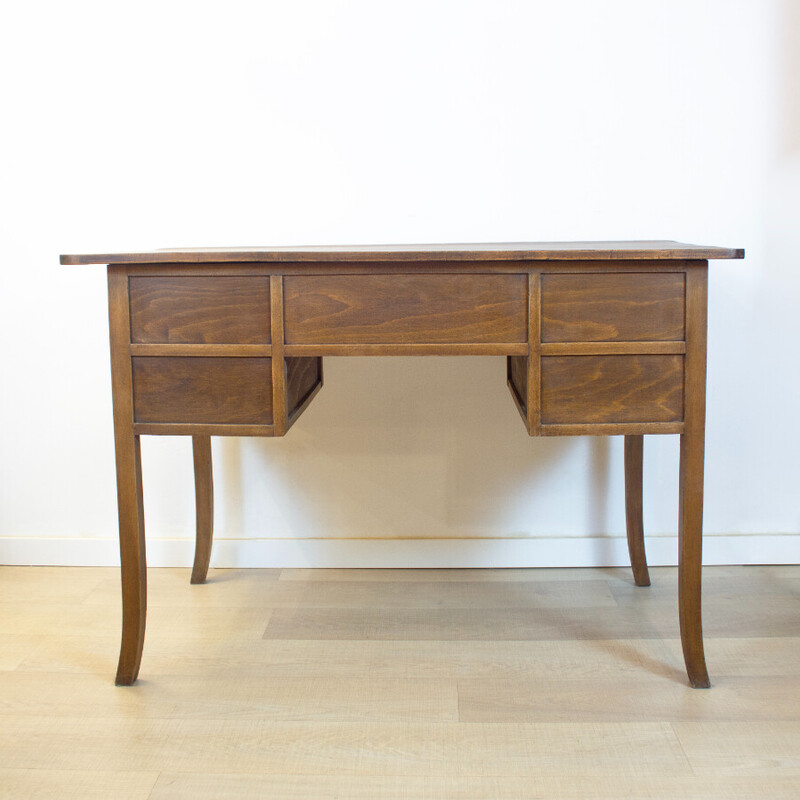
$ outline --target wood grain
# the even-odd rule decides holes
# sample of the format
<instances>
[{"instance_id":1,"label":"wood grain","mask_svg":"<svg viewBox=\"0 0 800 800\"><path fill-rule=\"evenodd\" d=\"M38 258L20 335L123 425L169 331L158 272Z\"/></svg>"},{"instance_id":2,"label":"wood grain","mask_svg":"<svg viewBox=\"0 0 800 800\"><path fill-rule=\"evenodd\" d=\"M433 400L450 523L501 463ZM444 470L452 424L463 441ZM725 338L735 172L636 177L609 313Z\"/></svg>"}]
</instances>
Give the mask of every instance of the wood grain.
<instances>
[{"instance_id":1,"label":"wood grain","mask_svg":"<svg viewBox=\"0 0 800 800\"><path fill-rule=\"evenodd\" d=\"M661 691L653 693L653 676L642 669L619 680L611 676L571 679L553 675L549 677L523 677L507 679L463 679L459 681L459 702L460 720L471 723L548 722L559 723L616 721L624 722L705 720L710 721L752 721L762 718L766 712L775 721L787 720L796 721L800 718L800 677L784 677L777 686L767 680L757 687L748 679L728 679L715 690L715 703L707 703L703 692L688 692L682 681L669 680Z\"/></svg>"},{"instance_id":2,"label":"wood grain","mask_svg":"<svg viewBox=\"0 0 800 800\"><path fill-rule=\"evenodd\" d=\"M642 355L665 354L685 354L686 350L684 341L652 342L572 342L542 343L541 348L541 355L547 356L568 355Z\"/></svg>"},{"instance_id":3,"label":"wood grain","mask_svg":"<svg viewBox=\"0 0 800 800\"><path fill-rule=\"evenodd\" d=\"M790 776L758 773L761 777L728 775L720 777L701 775L684 776L666 775L656 769L645 774L625 775L553 775L537 773L523 776L488 774L460 776L403 776L401 780L394 775L344 776L329 773L310 775L264 773L252 774L161 773L148 800L262 800L265 796L285 800L343 800L395 800L456 798L460 800L486 800L490 798L507 798L517 800L618 800L622 797L642 800L730 800L732 793L741 798L768 798L772 800L797 800L797 780Z\"/></svg>"},{"instance_id":4,"label":"wood grain","mask_svg":"<svg viewBox=\"0 0 800 800\"><path fill-rule=\"evenodd\" d=\"M201 277L165 276L140 277L132 276L130 282L131 341L135 343L212 344L266 344L270 342L270 315L269 278L235 276Z\"/></svg>"},{"instance_id":5,"label":"wood grain","mask_svg":"<svg viewBox=\"0 0 800 800\"><path fill-rule=\"evenodd\" d=\"M272 340L271 378L272 382L271 393L272 405L272 416L275 436L282 436L286 433L288 426L288 419L286 377L286 365L284 357L284 315L283 278L279 275L271 275L270 280Z\"/></svg>"},{"instance_id":6,"label":"wood grain","mask_svg":"<svg viewBox=\"0 0 800 800\"><path fill-rule=\"evenodd\" d=\"M108 267L109 322L118 508L122 599L122 639L115 683L119 685L130 685L136 680L140 666L145 632L147 605L147 573L142 482L140 437L133 432L134 410L131 360L128 353L130 332L128 277L123 268Z\"/></svg>"},{"instance_id":7,"label":"wood grain","mask_svg":"<svg viewBox=\"0 0 800 800\"><path fill-rule=\"evenodd\" d=\"M605 274L546 274L542 276L542 342L681 341L684 337L684 276L682 272L668 273L612 273Z\"/></svg>"},{"instance_id":8,"label":"wood grain","mask_svg":"<svg viewBox=\"0 0 800 800\"><path fill-rule=\"evenodd\" d=\"M144 423L272 424L272 360L267 358L145 357L133 357L132 361L133 369L133 394L136 423Z\"/></svg>"},{"instance_id":9,"label":"wood grain","mask_svg":"<svg viewBox=\"0 0 800 800\"><path fill-rule=\"evenodd\" d=\"M542 417L542 362L541 358L542 304L542 283L543 275L538 271L532 271L529 275L528 308L528 322L529 328L528 335L529 351L527 365L528 373L526 382L528 392L526 406L526 425L529 435L539 435L541 431Z\"/></svg>"},{"instance_id":10,"label":"wood grain","mask_svg":"<svg viewBox=\"0 0 800 800\"><path fill-rule=\"evenodd\" d=\"M678 570L656 566L652 590L638 590L624 569L504 570L212 570L207 587L187 587L187 569L152 569L146 676L133 692L116 690L108 679L119 616L116 569L0 567L0 626L4 642L24 635L29 653L0 676L0 796L27 798L299 798L562 798L727 800L731 797L795 800L800 779L800 684L797 615L798 567L707 567L708 654L714 665L715 689L696 693L686 687L675 621L654 638L583 638L580 627L575 637L502 640L490 634L479 640L345 638L259 639L273 612L275 583L294 584L294 601L354 621L338 631L349 635L360 612L367 615L383 589L391 606L416 582L420 616L432 611L430 635L445 618L438 615L439 589L453 603L459 598L446 587L463 583L464 613L491 623L497 601L547 595L549 600L593 607L602 582L621 605L595 609L608 615L632 605L639 617L674 619ZM523 610L530 619L559 611L577 623L584 610L531 605ZM508 586L483 590L482 583Z\"/></svg>"},{"instance_id":11,"label":"wood grain","mask_svg":"<svg viewBox=\"0 0 800 800\"><path fill-rule=\"evenodd\" d=\"M152 800L152 792L159 776L159 771L126 771L110 772L101 768L96 770L54 770L6 769L0 768L0 787L4 798L24 800L51 800L56 797L62 800L138 800Z\"/></svg>"},{"instance_id":12,"label":"wood grain","mask_svg":"<svg viewBox=\"0 0 800 800\"><path fill-rule=\"evenodd\" d=\"M273 349L271 345L235 344L185 344L155 343L132 343L130 347L130 355L135 356L195 356L218 357L271 357Z\"/></svg>"},{"instance_id":13,"label":"wood grain","mask_svg":"<svg viewBox=\"0 0 800 800\"><path fill-rule=\"evenodd\" d=\"M453 275L289 276L285 277L285 335L287 344L383 344L423 342L428 343L490 343L523 342L527 341L526 277L522 275L479 275Z\"/></svg>"},{"instance_id":14,"label":"wood grain","mask_svg":"<svg viewBox=\"0 0 800 800\"><path fill-rule=\"evenodd\" d=\"M509 356L507 359L507 382L513 398L518 409L527 428L528 423L527 418L528 388L528 356Z\"/></svg>"},{"instance_id":15,"label":"wood grain","mask_svg":"<svg viewBox=\"0 0 800 800\"><path fill-rule=\"evenodd\" d=\"M209 436L192 436L195 491L196 517L196 538L194 562L190 582L195 585L205 582L209 566L213 539L214 499L211 442Z\"/></svg>"},{"instance_id":16,"label":"wood grain","mask_svg":"<svg viewBox=\"0 0 800 800\"><path fill-rule=\"evenodd\" d=\"M309 396L322 382L322 358L286 358L286 375L287 405L290 417L297 412Z\"/></svg>"},{"instance_id":17,"label":"wood grain","mask_svg":"<svg viewBox=\"0 0 800 800\"><path fill-rule=\"evenodd\" d=\"M748 776L764 775L793 777L796 791L800 784L800 725L797 721L751 720L725 723L721 721L694 721L686 720L674 723L673 727L696 773L725 777L734 782ZM770 797L765 791L755 797Z\"/></svg>"},{"instance_id":18,"label":"wood grain","mask_svg":"<svg viewBox=\"0 0 800 800\"><path fill-rule=\"evenodd\" d=\"M678 355L645 355L641 356L563 356L542 358L542 424L668 422L681 421L683 414L683 357Z\"/></svg>"},{"instance_id":19,"label":"wood grain","mask_svg":"<svg viewBox=\"0 0 800 800\"><path fill-rule=\"evenodd\" d=\"M181 436L262 436L269 437L274 435L274 427L270 424L190 423L135 423L133 427L135 433L142 435Z\"/></svg>"},{"instance_id":20,"label":"wood grain","mask_svg":"<svg viewBox=\"0 0 800 800\"><path fill-rule=\"evenodd\" d=\"M682 645L690 684L696 688L708 688L710 683L704 656L701 601L702 540L704 477L706 363L707 307L707 265L701 265L687 272L687 305L685 375L686 394L685 429L680 438L679 494L679 615Z\"/></svg>"},{"instance_id":21,"label":"wood grain","mask_svg":"<svg viewBox=\"0 0 800 800\"><path fill-rule=\"evenodd\" d=\"M317 263L347 261L403 261L436 260L477 261L508 260L607 260L646 259L655 260L731 258L744 258L744 249L701 246L671 241L657 240L652 241L542 242L537 243L417 244L364 246L332 246L176 249L107 254L60 255L60 263L66 265L84 264L163 263L289 262L308 261Z\"/></svg>"},{"instance_id":22,"label":"wood grain","mask_svg":"<svg viewBox=\"0 0 800 800\"><path fill-rule=\"evenodd\" d=\"M298 357L335 356L492 356L525 355L528 351L527 343L432 343L410 342L411 343L357 344L348 343L322 344L287 344L284 349L284 355Z\"/></svg>"},{"instance_id":23,"label":"wood grain","mask_svg":"<svg viewBox=\"0 0 800 800\"><path fill-rule=\"evenodd\" d=\"M637 586L650 586L650 581L645 553L643 518L643 445L644 439L642 435L626 435L624 441L625 506L627 541L634 580Z\"/></svg>"},{"instance_id":24,"label":"wood grain","mask_svg":"<svg viewBox=\"0 0 800 800\"><path fill-rule=\"evenodd\" d=\"M522 607L468 608L368 608L362 607L330 608L325 606L274 609L263 637L268 640L326 639L428 640L525 641L577 639L586 640L631 639L655 639L662 635L654 623L641 613L641 609L605 606L594 607L535 609L529 603Z\"/></svg>"}]
</instances>

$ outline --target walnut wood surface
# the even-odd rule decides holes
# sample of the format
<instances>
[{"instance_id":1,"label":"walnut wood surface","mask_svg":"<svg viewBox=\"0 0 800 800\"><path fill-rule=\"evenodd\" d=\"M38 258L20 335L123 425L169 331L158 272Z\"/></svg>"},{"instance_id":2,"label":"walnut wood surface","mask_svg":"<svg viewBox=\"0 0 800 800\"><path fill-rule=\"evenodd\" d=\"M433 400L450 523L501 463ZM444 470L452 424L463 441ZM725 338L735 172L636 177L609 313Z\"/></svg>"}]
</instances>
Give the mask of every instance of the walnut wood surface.
<instances>
[{"instance_id":1,"label":"walnut wood surface","mask_svg":"<svg viewBox=\"0 0 800 800\"><path fill-rule=\"evenodd\" d=\"M683 418L683 357L675 355L620 355L616 356L563 356L542 358L542 424L555 423L617 423L640 422L677 422Z\"/></svg>"},{"instance_id":2,"label":"walnut wood surface","mask_svg":"<svg viewBox=\"0 0 800 800\"><path fill-rule=\"evenodd\" d=\"M208 343L248 345L270 343L269 299L269 279L265 277L224 276L210 277L154 276L150 277L132 276L130 282L131 341L135 343Z\"/></svg>"},{"instance_id":3,"label":"walnut wood surface","mask_svg":"<svg viewBox=\"0 0 800 800\"><path fill-rule=\"evenodd\" d=\"M122 600L122 631L120 652L115 682L119 685L132 685L138 677L145 633L147 604L147 577L140 439L133 431L132 369L128 349L130 327L127 276L123 269L110 267L108 272L109 318L110 345L119 528Z\"/></svg>"},{"instance_id":4,"label":"walnut wood surface","mask_svg":"<svg viewBox=\"0 0 800 800\"><path fill-rule=\"evenodd\" d=\"M196 507L196 541L194 562L190 582L194 584L205 583L209 566L213 537L213 480L211 442L209 436L192 436Z\"/></svg>"},{"instance_id":5,"label":"walnut wood surface","mask_svg":"<svg viewBox=\"0 0 800 800\"><path fill-rule=\"evenodd\" d=\"M272 424L272 359L265 358L147 357L134 357L132 361L135 421L139 423L204 423L235 424Z\"/></svg>"},{"instance_id":6,"label":"walnut wood surface","mask_svg":"<svg viewBox=\"0 0 800 800\"><path fill-rule=\"evenodd\" d=\"M653 241L551 242L456 244L416 244L361 246L333 246L230 248L181 248L110 254L67 254L60 257L62 264L83 264L243 262L259 262L308 261L320 263L343 261L385 261L454 260L458 261L596 259L728 259L745 257L742 249L721 248L658 240Z\"/></svg>"},{"instance_id":7,"label":"walnut wood surface","mask_svg":"<svg viewBox=\"0 0 800 800\"><path fill-rule=\"evenodd\" d=\"M704 472L707 310L707 266L699 266L687 272L687 293L686 336L687 340L685 429L680 438L679 497L679 614L682 645L689 681L694 688L708 688L710 684L704 656L701 603L702 539Z\"/></svg>"},{"instance_id":8,"label":"walnut wood surface","mask_svg":"<svg viewBox=\"0 0 800 800\"><path fill-rule=\"evenodd\" d=\"M311 393L322 381L322 358L286 358L286 365L287 406L290 418L296 414Z\"/></svg>"},{"instance_id":9,"label":"walnut wood surface","mask_svg":"<svg viewBox=\"0 0 800 800\"><path fill-rule=\"evenodd\" d=\"M455 276L449 275L289 276L285 277L285 336L287 345L306 344L479 343L514 343L527 341L527 277L523 275L470 274Z\"/></svg>"},{"instance_id":10,"label":"walnut wood surface","mask_svg":"<svg viewBox=\"0 0 800 800\"><path fill-rule=\"evenodd\" d=\"M528 357L522 356L509 356L507 359L507 382L513 398L522 417L528 428L527 416L528 398Z\"/></svg>"},{"instance_id":11,"label":"walnut wood surface","mask_svg":"<svg viewBox=\"0 0 800 800\"><path fill-rule=\"evenodd\" d=\"M542 342L599 342L684 340L684 290L685 282L683 273L609 273L605 274L546 274L542 276Z\"/></svg>"},{"instance_id":12,"label":"walnut wood surface","mask_svg":"<svg viewBox=\"0 0 800 800\"><path fill-rule=\"evenodd\" d=\"M281 436L285 434L288 428L288 412L286 400L286 368L284 358L284 318L283 277L278 275L271 275L270 280L272 344L273 349L271 361L271 386L272 414L274 429L274 435Z\"/></svg>"},{"instance_id":13,"label":"walnut wood surface","mask_svg":"<svg viewBox=\"0 0 800 800\"><path fill-rule=\"evenodd\" d=\"M525 422L529 435L538 435L541 430L542 381L541 370L542 282L542 275L540 270L530 272L529 276L528 321L529 327L528 334L529 352L527 362L528 372L526 382L528 393L526 407Z\"/></svg>"},{"instance_id":14,"label":"walnut wood surface","mask_svg":"<svg viewBox=\"0 0 800 800\"><path fill-rule=\"evenodd\" d=\"M643 435L625 435L624 440L625 504L627 540L634 580L637 586L650 586L650 580L645 551L643 521Z\"/></svg>"}]
</instances>

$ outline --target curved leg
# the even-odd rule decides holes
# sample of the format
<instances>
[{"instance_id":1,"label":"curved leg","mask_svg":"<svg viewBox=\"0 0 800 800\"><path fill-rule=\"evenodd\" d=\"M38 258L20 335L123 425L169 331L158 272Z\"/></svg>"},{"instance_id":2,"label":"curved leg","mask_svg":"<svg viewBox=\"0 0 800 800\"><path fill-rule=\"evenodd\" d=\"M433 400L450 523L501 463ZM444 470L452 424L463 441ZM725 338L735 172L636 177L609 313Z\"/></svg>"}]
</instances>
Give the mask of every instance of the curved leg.
<instances>
[{"instance_id":1,"label":"curved leg","mask_svg":"<svg viewBox=\"0 0 800 800\"><path fill-rule=\"evenodd\" d=\"M140 442L139 436L128 435L125 441L117 441L117 472L122 598L122 636L120 653L115 683L119 685L132 685L137 678L142 654L145 632L147 597L146 561L143 509Z\"/></svg>"},{"instance_id":2,"label":"curved leg","mask_svg":"<svg viewBox=\"0 0 800 800\"><path fill-rule=\"evenodd\" d=\"M634 581L637 586L649 586L650 582L644 542L642 489L643 473L643 435L625 435L624 440L625 502L627 537L628 545Z\"/></svg>"},{"instance_id":3,"label":"curved leg","mask_svg":"<svg viewBox=\"0 0 800 800\"><path fill-rule=\"evenodd\" d=\"M701 611L701 584L703 477L704 444L702 435L682 434L680 449L680 500L679 523L679 611L681 638L685 662L690 684L695 688L708 688L710 684L704 657Z\"/></svg>"},{"instance_id":4,"label":"curved leg","mask_svg":"<svg viewBox=\"0 0 800 800\"><path fill-rule=\"evenodd\" d=\"M196 545L194 563L190 582L195 585L205 582L209 566L213 536L213 481L210 436L192 436L195 484L196 508Z\"/></svg>"},{"instance_id":5,"label":"curved leg","mask_svg":"<svg viewBox=\"0 0 800 800\"><path fill-rule=\"evenodd\" d=\"M131 361L129 349L130 332L128 288L128 275L123 266L110 265L108 269L109 309L112 385L122 592L122 639L116 679L116 685L132 685L138 676L144 641L147 599L146 558L142 486L140 436L133 434L133 406Z\"/></svg>"},{"instance_id":6,"label":"curved leg","mask_svg":"<svg viewBox=\"0 0 800 800\"><path fill-rule=\"evenodd\" d=\"M679 614L682 646L689 682L695 688L708 688L710 684L704 656L701 614L701 585L705 418L706 328L707 290L707 264L703 262L688 269L686 275L686 341L684 431L680 438L679 560Z\"/></svg>"}]
</instances>

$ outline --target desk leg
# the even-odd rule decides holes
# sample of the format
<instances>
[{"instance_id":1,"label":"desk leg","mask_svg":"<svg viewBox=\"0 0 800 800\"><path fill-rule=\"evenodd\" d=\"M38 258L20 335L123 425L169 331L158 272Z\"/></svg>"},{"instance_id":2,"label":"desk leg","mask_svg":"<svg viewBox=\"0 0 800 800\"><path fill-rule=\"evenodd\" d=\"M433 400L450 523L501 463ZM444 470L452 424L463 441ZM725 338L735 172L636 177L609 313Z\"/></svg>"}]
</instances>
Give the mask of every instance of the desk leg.
<instances>
[{"instance_id":1,"label":"desk leg","mask_svg":"<svg viewBox=\"0 0 800 800\"><path fill-rule=\"evenodd\" d=\"M681 638L685 662L690 684L695 688L708 688L710 684L704 656L701 614L701 588L705 417L707 282L707 264L703 264L688 269L686 277L686 343L684 431L680 438L679 561L679 611Z\"/></svg>"},{"instance_id":2,"label":"desk leg","mask_svg":"<svg viewBox=\"0 0 800 800\"><path fill-rule=\"evenodd\" d=\"M643 485L643 435L625 435L624 440L625 502L627 537L628 545L634 581L637 586L649 586L650 582L644 542L642 489Z\"/></svg>"},{"instance_id":3,"label":"desk leg","mask_svg":"<svg viewBox=\"0 0 800 800\"><path fill-rule=\"evenodd\" d=\"M132 685L138 676L144 640L146 616L147 593L146 561L141 469L140 436L128 435L117 439L116 450L122 593L122 641L115 683L119 685Z\"/></svg>"},{"instance_id":4,"label":"desk leg","mask_svg":"<svg viewBox=\"0 0 800 800\"><path fill-rule=\"evenodd\" d=\"M128 286L128 276L123 265L109 265L108 272L111 367L121 567L122 601L122 639L116 681L116 685L132 685L138 674L144 641L147 597L146 563L142 484L140 437L133 434L134 414L133 407Z\"/></svg>"},{"instance_id":5,"label":"desk leg","mask_svg":"<svg viewBox=\"0 0 800 800\"><path fill-rule=\"evenodd\" d=\"M205 582L209 566L213 536L213 485L211 441L209 436L192 436L194 468L196 508L196 545L194 562L191 578L191 584L201 584Z\"/></svg>"},{"instance_id":6,"label":"desk leg","mask_svg":"<svg viewBox=\"0 0 800 800\"><path fill-rule=\"evenodd\" d=\"M708 688L710 684L704 657L701 611L702 510L703 500L704 443L702 433L698 435L682 434L680 445L680 499L679 522L679 608L681 639L686 667L690 683L695 688Z\"/></svg>"}]
</instances>

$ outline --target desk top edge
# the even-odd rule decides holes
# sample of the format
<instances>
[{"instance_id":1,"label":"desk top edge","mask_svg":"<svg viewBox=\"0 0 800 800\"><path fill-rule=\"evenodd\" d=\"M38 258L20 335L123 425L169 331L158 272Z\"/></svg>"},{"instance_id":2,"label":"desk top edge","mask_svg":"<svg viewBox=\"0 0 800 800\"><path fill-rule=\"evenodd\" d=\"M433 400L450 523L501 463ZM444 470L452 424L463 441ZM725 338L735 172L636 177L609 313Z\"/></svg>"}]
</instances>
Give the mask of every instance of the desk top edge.
<instances>
[{"instance_id":1,"label":"desk top edge","mask_svg":"<svg viewBox=\"0 0 800 800\"><path fill-rule=\"evenodd\" d=\"M260 248L183 248L107 254L67 254L59 256L61 265L152 263L178 263L305 262L351 262L356 261L389 262L438 261L573 260L618 260L641 259L663 260L710 259L740 259L744 257L744 249L695 245L670 241L609 241L601 242L486 243L480 244L438 244L307 246Z\"/></svg>"}]
</instances>

